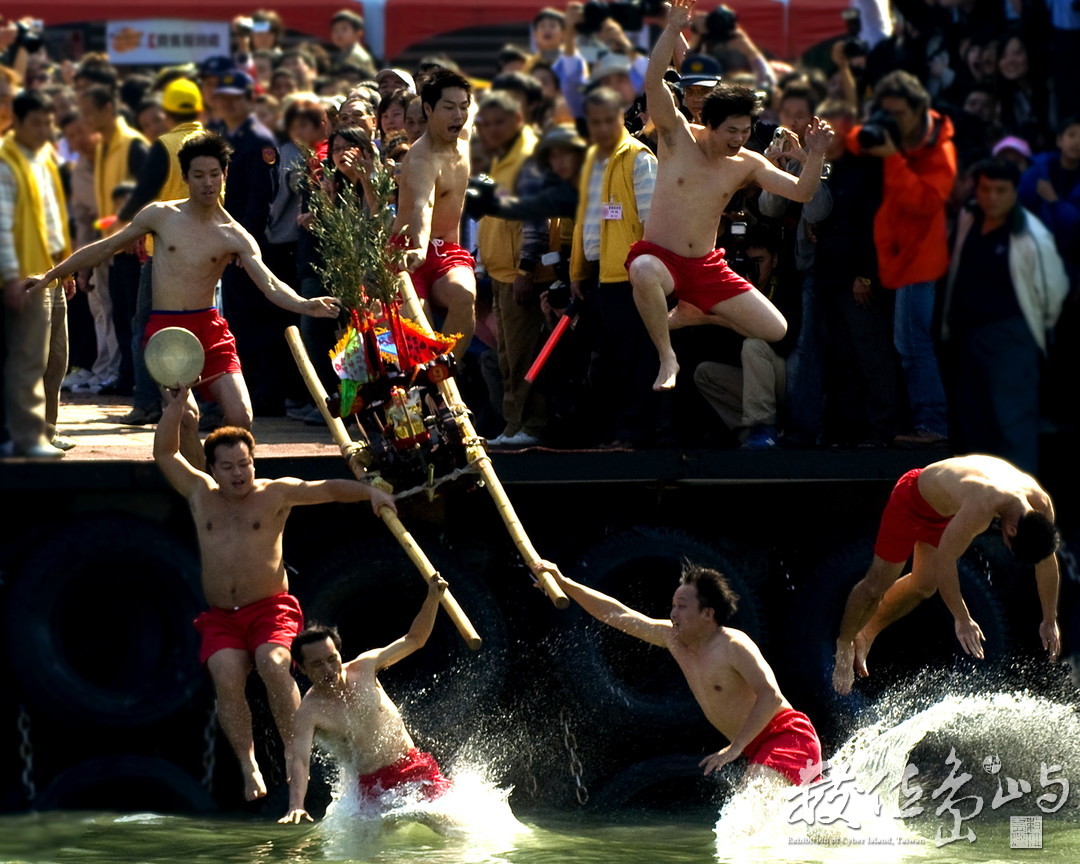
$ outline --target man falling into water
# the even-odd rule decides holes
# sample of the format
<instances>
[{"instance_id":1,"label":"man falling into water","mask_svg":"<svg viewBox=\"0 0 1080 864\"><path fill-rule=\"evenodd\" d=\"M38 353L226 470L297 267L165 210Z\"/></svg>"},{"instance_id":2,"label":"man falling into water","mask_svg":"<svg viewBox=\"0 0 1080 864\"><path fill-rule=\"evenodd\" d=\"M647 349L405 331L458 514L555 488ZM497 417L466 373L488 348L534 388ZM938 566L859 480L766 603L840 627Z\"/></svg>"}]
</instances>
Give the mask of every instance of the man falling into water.
<instances>
[{"instance_id":1,"label":"man falling into water","mask_svg":"<svg viewBox=\"0 0 1080 864\"><path fill-rule=\"evenodd\" d=\"M1059 572L1055 552L1059 541L1051 498L1034 479L1000 458L983 455L970 455L946 459L906 473L897 483L884 510L869 572L852 590L848 598L837 641L833 685L840 694L850 693L855 673L867 677L866 657L875 638L885 628L938 591L955 620L955 633L964 651L981 660L985 637L966 606L960 590L957 562L975 538L999 519L1004 542L1018 562L1034 565L1036 585L1043 615L1038 633L1051 661L1061 652L1057 615ZM913 556L912 571L900 578L907 561Z\"/></svg>"},{"instance_id":2,"label":"man falling into water","mask_svg":"<svg viewBox=\"0 0 1080 864\"><path fill-rule=\"evenodd\" d=\"M450 785L432 756L417 749L396 705L387 695L377 677L379 673L424 646L432 631L441 599L447 589L447 582L437 575L428 582L428 596L406 635L384 647L367 651L347 663L342 663L340 636L335 628L313 626L296 636L291 645L292 657L313 685L305 695L296 716L295 743L289 768L289 811L279 822L296 824L313 820L305 808L312 747L316 737L341 761L356 773L359 793L363 800L377 802L385 792L413 792L431 801L446 792Z\"/></svg>"},{"instance_id":3,"label":"man falling into water","mask_svg":"<svg viewBox=\"0 0 1080 864\"><path fill-rule=\"evenodd\" d=\"M254 440L248 429L223 426L208 436L204 445L206 472L194 468L179 451L181 422L190 396L184 387L166 393L166 404L154 438L154 458L169 483L189 502L200 550L203 591L211 608L194 621L202 639L199 659L207 665L216 690L218 717L243 770L245 798L252 800L266 796L267 789L255 757L251 713L244 694L248 676L254 664L266 687L271 710L289 760L293 739L293 719L301 699L291 672L289 644L304 623L298 600L289 593L282 548L284 525L293 506L369 500L376 514L385 506L397 511L392 498L374 487L354 480L301 481L295 478L257 479L254 475Z\"/></svg>"},{"instance_id":4,"label":"man falling into water","mask_svg":"<svg viewBox=\"0 0 1080 864\"><path fill-rule=\"evenodd\" d=\"M736 611L738 598L720 572L692 565L685 567L672 601L670 620L652 619L599 592L565 577L553 563L540 561L536 569L552 572L564 592L595 618L638 639L667 649L680 667L691 690L710 723L730 741L728 745L700 762L707 775L745 754L750 763L742 783L764 779L788 785L801 785L816 778L821 761L821 747L816 731L806 715L794 710L780 691L773 671L752 639L744 632L724 625Z\"/></svg>"},{"instance_id":5,"label":"man falling into water","mask_svg":"<svg viewBox=\"0 0 1080 864\"><path fill-rule=\"evenodd\" d=\"M679 369L668 329L693 324L715 324L729 327L744 336L775 342L785 336L787 321L755 287L732 271L715 245L720 219L731 197L740 188L755 183L770 193L801 202L809 201L820 183L824 154L833 135L829 125L814 117L804 133L809 152L803 174L797 179L775 167L762 156L744 148L760 108L755 93L748 88L728 85L717 86L706 98L701 115L704 125L690 124L676 108L664 77L682 32L690 24L695 0L672 0L668 24L651 54L645 81L650 116L659 134L659 164L654 193L642 240L632 245L626 262L637 308L661 359L654 390L673 389ZM673 294L679 303L669 316L666 297ZM610 209L605 218L623 219L621 208Z\"/></svg>"}]
</instances>

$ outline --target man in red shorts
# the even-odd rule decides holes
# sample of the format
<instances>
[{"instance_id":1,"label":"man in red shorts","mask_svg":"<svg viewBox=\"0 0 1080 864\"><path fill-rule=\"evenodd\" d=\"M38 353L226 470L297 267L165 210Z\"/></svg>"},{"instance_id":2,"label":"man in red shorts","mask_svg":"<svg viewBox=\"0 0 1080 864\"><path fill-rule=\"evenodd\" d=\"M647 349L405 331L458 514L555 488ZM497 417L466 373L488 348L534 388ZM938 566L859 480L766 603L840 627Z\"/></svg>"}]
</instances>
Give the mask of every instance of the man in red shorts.
<instances>
[{"instance_id":1,"label":"man in red shorts","mask_svg":"<svg viewBox=\"0 0 1080 864\"><path fill-rule=\"evenodd\" d=\"M53 279L96 266L149 233L154 235L153 278L153 311L145 333L146 338L164 327L182 326L197 333L206 353L203 378L221 375L206 385L207 395L221 403L225 424L251 428L252 407L231 334L215 306L215 288L226 266L237 262L271 301L286 310L317 317L337 317L339 306L334 297L302 298L267 269L254 238L221 207L221 190L226 178L231 148L222 137L206 131L189 137L178 152L179 164L190 194L187 200L155 202L144 207L123 230L82 248L51 270L27 290L43 288ZM194 465L202 464L195 419L185 422L184 454ZM195 400L191 400L191 418L196 418Z\"/></svg>"},{"instance_id":2,"label":"man in red shorts","mask_svg":"<svg viewBox=\"0 0 1080 864\"><path fill-rule=\"evenodd\" d=\"M809 717L793 709L781 692L770 666L748 634L725 625L737 608L738 598L720 572L687 564L673 598L670 620L652 619L614 599L566 577L549 561L536 566L553 574L565 593L593 617L634 637L670 651L710 723L730 741L729 745L700 761L707 775L745 754L750 764L743 777L743 784L769 778L787 785L803 785L816 779L821 769L821 745Z\"/></svg>"},{"instance_id":3,"label":"man in red shorts","mask_svg":"<svg viewBox=\"0 0 1080 864\"><path fill-rule=\"evenodd\" d=\"M704 125L690 124L678 110L663 79L683 30L689 26L695 0L672 0L667 25L651 55L644 83L651 117L658 130L659 162L654 193L642 240L632 246L626 262L637 308L660 355L660 370L653 389L673 389L679 368L668 329L693 324L720 324L747 336L774 343L785 335L787 323L773 305L748 282L732 272L724 260L724 251L714 249L721 217L734 192L753 183L770 192L796 201L809 202L820 181L824 153L834 133L827 124L814 117L805 135L810 154L799 179L778 169L762 156L744 148L760 106L752 89L720 84L706 98L701 114ZM679 303L669 316L666 299L672 293Z\"/></svg>"},{"instance_id":4,"label":"man in red shorts","mask_svg":"<svg viewBox=\"0 0 1080 864\"><path fill-rule=\"evenodd\" d=\"M891 623L910 612L923 600L938 592L954 617L956 635L965 652L982 659L985 638L978 624L972 619L960 591L957 562L974 539L998 519L1004 541L1019 562L1033 565L1043 617L1039 629L1040 638L1052 661L1061 650L1057 618L1059 572L1055 552L1059 541L1052 501L1036 480L1002 459L983 455L970 455L943 460L903 475L897 483L884 510L869 572L850 592L837 639L833 684L839 694L850 693L856 673L867 677L866 657L876 636ZM901 578L906 562L913 557L912 570Z\"/></svg>"},{"instance_id":5,"label":"man in red shorts","mask_svg":"<svg viewBox=\"0 0 1080 864\"><path fill-rule=\"evenodd\" d=\"M282 530L293 505L369 500L376 514L384 505L396 510L392 497L367 484L349 480L306 482L293 478L255 479L253 460L254 441L248 429L223 426L208 436L204 445L207 473L196 469L179 451L180 427L190 393L182 388L169 395L153 441L155 459L169 483L186 498L192 513L200 546L203 591L211 608L194 621L202 637L200 660L206 663L216 689L218 718L241 764L247 800L264 797L267 789L255 758L251 717L245 696L246 679L254 664L266 686L270 705L288 759L293 745L293 719L301 699L291 672L289 645L304 623L297 600L288 593L288 581L282 558Z\"/></svg>"},{"instance_id":6,"label":"man in red shorts","mask_svg":"<svg viewBox=\"0 0 1080 864\"><path fill-rule=\"evenodd\" d=\"M432 74L421 87L420 98L427 120L425 132L414 144L402 162L399 178L399 204L393 232L406 250L404 265L411 275L414 288L426 307L431 303L447 309L441 332L462 334L453 351L460 359L471 340L475 327L476 289L473 258L459 243L459 230L470 171L468 138L470 133L471 83L453 71L442 69Z\"/></svg>"},{"instance_id":7,"label":"man in red shorts","mask_svg":"<svg viewBox=\"0 0 1080 864\"><path fill-rule=\"evenodd\" d=\"M396 705L386 694L377 678L378 673L423 647L430 635L447 582L437 575L428 583L428 594L408 633L388 646L367 651L347 663L342 662L340 637L335 627L312 626L292 640L292 656L313 685L303 699L296 717L296 736L289 773L289 811L279 822L296 824L313 820L304 807L309 778L311 750L315 739L357 775L358 791L363 800L376 803L386 794L411 794L431 800L445 793L450 786L432 755L417 750Z\"/></svg>"}]
</instances>

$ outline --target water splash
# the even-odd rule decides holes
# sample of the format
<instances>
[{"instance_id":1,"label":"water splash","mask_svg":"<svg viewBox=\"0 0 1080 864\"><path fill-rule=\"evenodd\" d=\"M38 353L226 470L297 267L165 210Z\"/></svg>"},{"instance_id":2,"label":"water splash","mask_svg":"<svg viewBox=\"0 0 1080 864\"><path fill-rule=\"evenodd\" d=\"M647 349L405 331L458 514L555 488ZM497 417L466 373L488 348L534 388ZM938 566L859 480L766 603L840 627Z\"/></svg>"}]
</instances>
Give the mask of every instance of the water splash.
<instances>
[{"instance_id":1,"label":"water splash","mask_svg":"<svg viewBox=\"0 0 1080 864\"><path fill-rule=\"evenodd\" d=\"M426 800L416 787L405 786L385 793L375 802L360 797L355 775L343 770L331 804L318 828L325 854L332 859L365 860L375 855L387 841L406 840L409 846L425 850L425 861L483 862L497 859L501 854L513 849L520 838L531 831L512 814L508 801L512 788L502 788L489 776L486 766L467 763L458 758L448 767L452 785L448 792L435 800Z\"/></svg>"},{"instance_id":2,"label":"water splash","mask_svg":"<svg viewBox=\"0 0 1080 864\"><path fill-rule=\"evenodd\" d=\"M1055 776L1075 785L1080 778L1080 723L1074 699L1053 700L1024 691L970 693L971 681L935 673L885 693L872 716L830 757L827 775L836 787L837 778L850 777L851 786L876 792L832 799L833 823L824 825L813 817L791 824L793 813L806 818L808 808L793 812L793 802L805 794L762 782L742 785L723 808L715 828L719 860L897 862L923 858L947 844L954 833L977 832L991 820L1004 821L1008 815L1049 813L1049 807L1062 802L1050 819L1080 821L1080 794L1068 798L1069 786L1044 782L1047 767L1060 766ZM957 796L971 796L959 810L971 820L956 821L951 812L937 813L949 796L941 785L966 773L971 776ZM955 690L927 706L927 692L942 694L947 687ZM1026 781L1030 794L1014 796L1010 807L1008 790L1019 791ZM982 799L980 816L972 817L975 797ZM837 801L843 801L842 818L835 818Z\"/></svg>"}]
</instances>

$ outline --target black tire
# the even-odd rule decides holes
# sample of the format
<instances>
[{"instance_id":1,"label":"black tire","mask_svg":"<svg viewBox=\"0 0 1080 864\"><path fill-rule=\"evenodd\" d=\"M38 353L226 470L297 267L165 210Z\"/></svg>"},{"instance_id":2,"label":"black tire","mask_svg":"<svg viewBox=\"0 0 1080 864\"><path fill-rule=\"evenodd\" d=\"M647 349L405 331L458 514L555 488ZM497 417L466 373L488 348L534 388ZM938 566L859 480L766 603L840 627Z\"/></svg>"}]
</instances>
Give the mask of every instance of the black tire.
<instances>
[{"instance_id":1,"label":"black tire","mask_svg":"<svg viewBox=\"0 0 1080 864\"><path fill-rule=\"evenodd\" d=\"M789 623L788 632L792 638L785 659L786 663L799 669L809 692L815 692L828 704L838 699L832 688L832 674L837 636L850 590L865 575L873 557L873 544L868 538L843 546L826 556L796 602L797 611ZM929 667L946 665L965 655L955 636L952 618L939 595L935 595L881 633L875 641L868 659L871 678L863 684L857 679L853 695L844 701L851 710L858 710L864 697L875 695L886 684ZM986 637L985 652L987 661L993 662L1012 653L1012 640L1004 609L991 583L976 560L969 554L960 559L958 566L961 590L970 612Z\"/></svg>"},{"instance_id":2,"label":"black tire","mask_svg":"<svg viewBox=\"0 0 1080 864\"><path fill-rule=\"evenodd\" d=\"M418 731L437 738L475 726L483 706L496 699L503 689L508 661L508 637L504 618L490 590L479 577L455 567L437 545L418 536L418 542L449 585L449 589L484 641L478 652L471 651L445 614L439 614L426 646L380 674L380 680ZM404 635L421 607L426 591L425 583L397 543L382 540L347 542L305 569L294 582L293 589L302 602L306 620L339 627L345 659L351 659L365 650L386 645Z\"/></svg>"},{"instance_id":3,"label":"black tire","mask_svg":"<svg viewBox=\"0 0 1080 864\"><path fill-rule=\"evenodd\" d=\"M160 758L135 754L124 754L94 758L66 770L52 780L35 802L35 808L42 810L100 810L124 812L197 813L211 813L218 809L213 799L197 780L172 763Z\"/></svg>"},{"instance_id":4,"label":"black tire","mask_svg":"<svg viewBox=\"0 0 1080 864\"><path fill-rule=\"evenodd\" d=\"M10 592L6 612L6 649L26 700L62 724L131 727L148 725L167 718L190 703L205 682L197 660L198 636L191 623L202 607L198 559L187 547L152 523L126 515L89 517L65 527L40 544L27 558Z\"/></svg>"},{"instance_id":5,"label":"black tire","mask_svg":"<svg viewBox=\"0 0 1080 864\"><path fill-rule=\"evenodd\" d=\"M721 801L734 787L734 780L741 772L740 766L728 767L705 777L699 763L705 757L701 754L695 755L674 754L654 757L634 764L604 782L589 800L590 810L609 811L647 809L651 812L657 810L677 810L684 814L688 806L696 806L716 812Z\"/></svg>"},{"instance_id":6,"label":"black tire","mask_svg":"<svg viewBox=\"0 0 1080 864\"><path fill-rule=\"evenodd\" d=\"M580 704L600 714L598 721L603 728L650 739L675 735L696 735L710 727L670 654L595 621L574 604L557 638L551 641L552 658L562 684ZM738 610L729 625L745 631L762 648L765 643L764 619L754 588L764 576L764 559L706 543L690 534L674 530L639 528L611 536L587 551L574 567L572 577L652 617L666 619L684 559L721 571L740 598Z\"/></svg>"}]
</instances>

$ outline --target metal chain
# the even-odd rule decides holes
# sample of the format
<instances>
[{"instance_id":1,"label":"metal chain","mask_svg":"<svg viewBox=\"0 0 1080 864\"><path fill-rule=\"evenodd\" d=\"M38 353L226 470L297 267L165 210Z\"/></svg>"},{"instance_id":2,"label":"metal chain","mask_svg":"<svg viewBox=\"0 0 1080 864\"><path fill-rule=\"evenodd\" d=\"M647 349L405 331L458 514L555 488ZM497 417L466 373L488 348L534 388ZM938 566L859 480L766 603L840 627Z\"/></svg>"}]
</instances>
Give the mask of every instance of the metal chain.
<instances>
[{"instance_id":1,"label":"metal chain","mask_svg":"<svg viewBox=\"0 0 1080 864\"><path fill-rule=\"evenodd\" d=\"M534 755L532 746L526 746L526 756L525 769L527 773L527 788L530 795L535 799L538 792L538 782L534 770Z\"/></svg>"},{"instance_id":2,"label":"metal chain","mask_svg":"<svg viewBox=\"0 0 1080 864\"><path fill-rule=\"evenodd\" d=\"M589 793L582 780L583 766L576 752L577 745L576 738L570 727L568 710L564 707L560 712L560 721L563 727L563 741L569 756L569 766L576 785L575 794L579 805L583 806L589 801Z\"/></svg>"},{"instance_id":3,"label":"metal chain","mask_svg":"<svg viewBox=\"0 0 1080 864\"><path fill-rule=\"evenodd\" d=\"M19 754L23 765L21 779L27 795L28 801L32 805L36 798L36 787L33 777L33 750L30 737L31 723L29 715L26 710L24 705L20 704L17 725L20 736Z\"/></svg>"},{"instance_id":4,"label":"metal chain","mask_svg":"<svg viewBox=\"0 0 1080 864\"><path fill-rule=\"evenodd\" d=\"M213 777L216 764L217 715L216 702L209 709L208 718L204 727L203 738L204 742L203 765L203 786L208 792L212 791Z\"/></svg>"}]
</instances>

